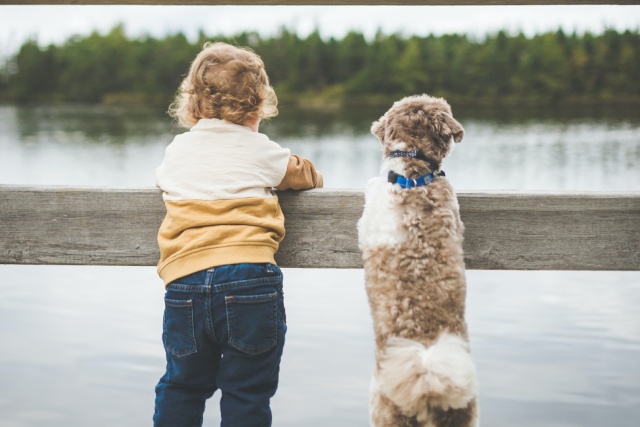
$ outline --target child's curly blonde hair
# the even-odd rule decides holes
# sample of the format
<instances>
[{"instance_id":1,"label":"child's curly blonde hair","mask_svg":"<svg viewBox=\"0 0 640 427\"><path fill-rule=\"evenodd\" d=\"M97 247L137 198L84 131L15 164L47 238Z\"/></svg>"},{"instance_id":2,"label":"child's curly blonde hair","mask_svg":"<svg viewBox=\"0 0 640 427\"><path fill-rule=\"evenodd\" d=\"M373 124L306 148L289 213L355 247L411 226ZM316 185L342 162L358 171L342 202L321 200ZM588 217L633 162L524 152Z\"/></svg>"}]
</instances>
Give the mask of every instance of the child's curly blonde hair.
<instances>
[{"instance_id":1,"label":"child's curly blonde hair","mask_svg":"<svg viewBox=\"0 0 640 427\"><path fill-rule=\"evenodd\" d=\"M169 108L169 114L176 119L180 126L190 128L202 118L217 118L241 125L261 119L266 119L278 115L277 98L266 73L263 62L257 54L247 48L236 47L226 43L219 42L215 43L206 43L191 65L188 73L179 88L176 98Z\"/></svg>"}]
</instances>

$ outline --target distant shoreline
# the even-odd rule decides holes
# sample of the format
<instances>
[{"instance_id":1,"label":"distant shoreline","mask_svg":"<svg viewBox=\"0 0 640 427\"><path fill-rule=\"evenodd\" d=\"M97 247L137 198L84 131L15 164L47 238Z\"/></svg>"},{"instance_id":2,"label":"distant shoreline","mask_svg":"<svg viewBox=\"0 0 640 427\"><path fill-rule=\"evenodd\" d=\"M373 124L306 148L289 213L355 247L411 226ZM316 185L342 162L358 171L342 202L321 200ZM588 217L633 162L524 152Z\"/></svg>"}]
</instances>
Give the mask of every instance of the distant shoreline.
<instances>
[{"instance_id":1,"label":"distant shoreline","mask_svg":"<svg viewBox=\"0 0 640 427\"><path fill-rule=\"evenodd\" d=\"M410 36L378 34L373 40L367 40L362 33L351 32L340 40L325 40L316 32L304 37L284 31L274 37L262 38L249 32L230 38L200 36L201 40L192 43L181 33L160 38L129 38L120 25L106 33L73 38L61 45L40 46L34 41L26 42L16 56L0 63L0 101L40 103L74 102L99 103L107 105L169 105L189 65L206 40L217 40L250 47L261 56L281 104L303 109L383 107L407 95L424 93L445 98L450 104L479 108L634 108L640 106L640 31L608 31L598 35L567 33L560 30L528 37L521 34L511 35L501 31L480 41L464 35Z\"/></svg>"}]
</instances>

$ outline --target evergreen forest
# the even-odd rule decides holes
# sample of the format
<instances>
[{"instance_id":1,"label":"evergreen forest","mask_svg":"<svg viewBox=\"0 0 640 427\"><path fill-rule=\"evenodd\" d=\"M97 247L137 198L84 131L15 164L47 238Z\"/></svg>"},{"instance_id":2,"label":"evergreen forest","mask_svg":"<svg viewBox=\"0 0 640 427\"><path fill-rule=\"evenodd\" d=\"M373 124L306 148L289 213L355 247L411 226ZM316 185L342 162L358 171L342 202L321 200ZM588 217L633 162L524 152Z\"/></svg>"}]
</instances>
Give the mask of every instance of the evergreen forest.
<instances>
[{"instance_id":1,"label":"evergreen forest","mask_svg":"<svg viewBox=\"0 0 640 427\"><path fill-rule=\"evenodd\" d=\"M542 107L557 106L640 106L640 32L607 30L600 34L567 34L560 30L531 37L500 32L479 40L464 35L416 36L387 35L379 33L369 41L362 33L352 32L340 39L323 39L317 31L303 37L282 28L276 36L262 37L254 33L243 33L231 38L207 36L201 33L197 41L189 41L181 32L160 38L147 37L129 38L121 25L106 33L72 37L60 45L41 46L34 40L25 42L16 54L0 62L0 101L20 103L68 102L89 103L169 105L189 65L205 41L219 40L250 47L262 57L272 82L281 101L301 106L350 106L382 104L406 95L422 93L445 97L452 103L474 106Z\"/></svg>"}]
</instances>

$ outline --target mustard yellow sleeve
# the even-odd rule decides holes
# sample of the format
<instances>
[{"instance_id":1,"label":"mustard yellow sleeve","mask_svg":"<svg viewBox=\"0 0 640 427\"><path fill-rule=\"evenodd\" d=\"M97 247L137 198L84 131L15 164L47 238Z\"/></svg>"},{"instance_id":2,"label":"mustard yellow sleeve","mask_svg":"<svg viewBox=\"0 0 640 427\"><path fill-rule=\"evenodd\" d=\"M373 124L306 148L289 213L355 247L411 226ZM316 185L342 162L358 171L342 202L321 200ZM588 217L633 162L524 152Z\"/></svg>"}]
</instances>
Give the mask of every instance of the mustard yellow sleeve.
<instances>
[{"instance_id":1,"label":"mustard yellow sleeve","mask_svg":"<svg viewBox=\"0 0 640 427\"><path fill-rule=\"evenodd\" d=\"M304 159L297 155L291 155L290 157L285 175L281 183L275 188L279 190L302 190L314 188L323 188L323 178L321 174L309 160Z\"/></svg>"}]
</instances>

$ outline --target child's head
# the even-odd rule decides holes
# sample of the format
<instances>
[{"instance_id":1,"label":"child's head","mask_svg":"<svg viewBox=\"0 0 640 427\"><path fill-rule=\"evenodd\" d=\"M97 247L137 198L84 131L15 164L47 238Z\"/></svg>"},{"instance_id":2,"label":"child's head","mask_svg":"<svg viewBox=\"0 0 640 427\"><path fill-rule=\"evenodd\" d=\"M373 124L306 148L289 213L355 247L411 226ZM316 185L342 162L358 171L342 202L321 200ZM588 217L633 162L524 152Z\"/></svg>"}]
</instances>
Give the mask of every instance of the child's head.
<instances>
[{"instance_id":1,"label":"child's head","mask_svg":"<svg viewBox=\"0 0 640 427\"><path fill-rule=\"evenodd\" d=\"M248 49L236 47L225 43L207 43L193 62L186 77L181 84L176 98L169 110L170 115L175 118L181 126L189 128L202 118L217 118L241 125L277 115L277 99L264 68L264 64L258 55Z\"/></svg>"}]
</instances>

